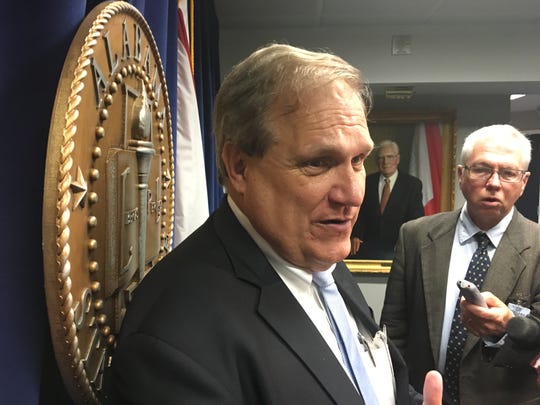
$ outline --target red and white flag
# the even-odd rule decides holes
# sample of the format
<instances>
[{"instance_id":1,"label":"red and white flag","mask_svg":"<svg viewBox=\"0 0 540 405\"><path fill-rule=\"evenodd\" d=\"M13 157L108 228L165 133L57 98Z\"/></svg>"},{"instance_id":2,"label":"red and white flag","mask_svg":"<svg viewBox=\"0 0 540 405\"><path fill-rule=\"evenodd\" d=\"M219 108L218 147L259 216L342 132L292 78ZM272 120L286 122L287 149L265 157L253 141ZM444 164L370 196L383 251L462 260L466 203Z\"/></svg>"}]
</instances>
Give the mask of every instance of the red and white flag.
<instances>
[{"instance_id":1,"label":"red and white flag","mask_svg":"<svg viewBox=\"0 0 540 405\"><path fill-rule=\"evenodd\" d=\"M537 372L540 377L540 352L531 362L530 364Z\"/></svg>"},{"instance_id":2,"label":"red and white flag","mask_svg":"<svg viewBox=\"0 0 540 405\"><path fill-rule=\"evenodd\" d=\"M411 152L409 173L417 177L422 181L423 201L425 215L431 215L441 211L441 193L442 159L442 138L440 125L437 123L422 123L417 125L412 147Z\"/></svg>"},{"instance_id":3,"label":"red and white flag","mask_svg":"<svg viewBox=\"0 0 540 405\"><path fill-rule=\"evenodd\" d=\"M190 51L187 33L182 11L179 7L178 11L177 74L177 112L175 163L175 209L174 232L174 247L182 241L208 218L209 212L207 194L203 147L195 87L191 64Z\"/></svg>"}]
</instances>

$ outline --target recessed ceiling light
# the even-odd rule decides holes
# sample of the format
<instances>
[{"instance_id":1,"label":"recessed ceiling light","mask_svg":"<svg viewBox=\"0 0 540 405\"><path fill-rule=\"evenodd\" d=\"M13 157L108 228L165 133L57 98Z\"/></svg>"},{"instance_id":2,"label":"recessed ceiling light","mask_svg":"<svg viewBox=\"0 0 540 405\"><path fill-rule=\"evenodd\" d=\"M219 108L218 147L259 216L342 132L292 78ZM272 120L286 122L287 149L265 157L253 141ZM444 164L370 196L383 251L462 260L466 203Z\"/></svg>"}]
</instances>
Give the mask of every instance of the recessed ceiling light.
<instances>
[{"instance_id":1,"label":"recessed ceiling light","mask_svg":"<svg viewBox=\"0 0 540 405\"><path fill-rule=\"evenodd\" d=\"M515 100L526 96L526 94L511 94L510 96L510 100Z\"/></svg>"}]
</instances>

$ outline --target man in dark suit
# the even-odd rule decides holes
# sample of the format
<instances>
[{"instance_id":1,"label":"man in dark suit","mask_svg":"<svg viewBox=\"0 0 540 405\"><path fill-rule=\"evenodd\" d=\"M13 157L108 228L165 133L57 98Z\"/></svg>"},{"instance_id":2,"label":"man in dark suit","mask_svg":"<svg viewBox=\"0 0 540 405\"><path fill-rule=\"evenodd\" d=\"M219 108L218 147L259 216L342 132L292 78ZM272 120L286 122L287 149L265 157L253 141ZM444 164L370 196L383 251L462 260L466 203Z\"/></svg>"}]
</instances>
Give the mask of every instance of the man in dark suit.
<instances>
[{"instance_id":1,"label":"man in dark suit","mask_svg":"<svg viewBox=\"0 0 540 405\"><path fill-rule=\"evenodd\" d=\"M397 349L390 343L367 353L379 330L353 277L342 261L350 249L350 233L364 195L364 160L374 147L365 121L370 99L360 72L335 55L316 53L285 45L271 45L258 50L234 68L222 84L215 103L215 129L220 179L228 191L223 204L203 225L154 267L136 290L124 320L112 367L110 403L248 405L283 404L374 404L364 400L365 389L374 391L380 404L417 404L423 400L408 384L406 367ZM339 288L339 298L348 308L349 329L357 331L352 342L367 361L353 364L341 351L336 328L312 280L319 272L331 276ZM426 378L425 404L441 404L442 386L439 373L431 371ZM358 363L368 370L362 382L347 373Z\"/></svg>"},{"instance_id":2,"label":"man in dark suit","mask_svg":"<svg viewBox=\"0 0 540 405\"><path fill-rule=\"evenodd\" d=\"M394 254L394 248L401 225L406 222L424 215L424 211L422 199L422 182L415 177L398 170L400 159L399 147L394 141L384 140L375 149L375 158L379 171L366 177L366 192L357 221L353 229L351 245L351 257L363 259L392 259ZM385 187L388 188L388 198L385 197Z\"/></svg>"},{"instance_id":3,"label":"man in dark suit","mask_svg":"<svg viewBox=\"0 0 540 405\"><path fill-rule=\"evenodd\" d=\"M508 405L540 403L540 391L537 386L534 370L529 366L530 356L518 361L519 342L512 337L504 339L510 319L516 316L527 316L537 320L540 313L540 226L525 218L515 209L514 204L522 194L530 174L527 170L531 156L530 140L510 125L495 125L482 128L466 137L457 171L460 187L467 203L458 211L437 214L412 221L402 226L387 287L381 319L381 323L387 325L389 335L397 344L408 364L411 382L416 389L422 389L422 373L433 368L440 370L445 382L444 402L450 404L472 405L495 404ZM471 273L467 270L477 246L475 236L479 231L487 234L487 272L480 288L487 304L487 308L459 298L456 282ZM460 338L453 338L453 323L464 325L467 329L463 335L464 343L461 354L457 358L456 374L450 371L447 361L449 353L454 354ZM454 385L448 376L454 374L457 378ZM512 364L506 364L508 358L513 358ZM451 398L450 392L455 392L455 399Z\"/></svg>"}]
</instances>

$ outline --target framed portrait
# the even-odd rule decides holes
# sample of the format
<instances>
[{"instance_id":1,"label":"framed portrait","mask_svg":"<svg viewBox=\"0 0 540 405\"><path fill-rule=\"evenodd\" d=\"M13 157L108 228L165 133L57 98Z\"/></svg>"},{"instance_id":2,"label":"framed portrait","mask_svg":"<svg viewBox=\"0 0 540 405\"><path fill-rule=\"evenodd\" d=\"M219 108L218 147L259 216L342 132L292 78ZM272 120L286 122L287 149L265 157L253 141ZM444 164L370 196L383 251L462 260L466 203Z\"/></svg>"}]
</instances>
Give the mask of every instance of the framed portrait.
<instances>
[{"instance_id":1,"label":"framed portrait","mask_svg":"<svg viewBox=\"0 0 540 405\"><path fill-rule=\"evenodd\" d=\"M453 209L454 201L456 151L455 112L374 112L368 118L368 124L371 136L376 146L383 140L391 140L396 142L400 149L400 159L399 170L417 176L413 169L432 164L430 175L436 177L437 187L429 187L433 194L432 198L435 202L431 201L429 210L425 204L426 215ZM368 257L368 259L347 259L346 262L350 270L355 273L385 274L390 271L392 260L380 257ZM365 165L367 175L378 171L377 166L374 158L367 158ZM422 136L428 137L429 134L436 142L428 142L428 149L422 141ZM434 154L437 159L432 159Z\"/></svg>"}]
</instances>

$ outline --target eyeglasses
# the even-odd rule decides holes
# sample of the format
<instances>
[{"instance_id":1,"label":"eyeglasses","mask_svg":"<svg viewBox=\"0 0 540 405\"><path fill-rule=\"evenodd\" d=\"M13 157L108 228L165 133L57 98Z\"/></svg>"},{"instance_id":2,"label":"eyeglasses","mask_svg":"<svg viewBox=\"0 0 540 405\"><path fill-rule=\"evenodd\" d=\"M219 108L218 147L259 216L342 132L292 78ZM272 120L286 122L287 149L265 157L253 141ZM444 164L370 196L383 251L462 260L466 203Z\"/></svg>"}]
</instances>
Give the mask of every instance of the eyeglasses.
<instances>
[{"instance_id":1,"label":"eyeglasses","mask_svg":"<svg viewBox=\"0 0 540 405\"><path fill-rule=\"evenodd\" d=\"M396 159L398 155L397 154L395 155L387 155L377 156L376 159L378 161L390 160L394 160Z\"/></svg>"},{"instance_id":2,"label":"eyeglasses","mask_svg":"<svg viewBox=\"0 0 540 405\"><path fill-rule=\"evenodd\" d=\"M528 171L522 170L509 168L505 168L495 169L491 167L487 166L463 166L469 173L469 177L474 180L485 180L490 179L494 172L497 172L501 181L506 182L512 183L521 181L524 175Z\"/></svg>"}]
</instances>

